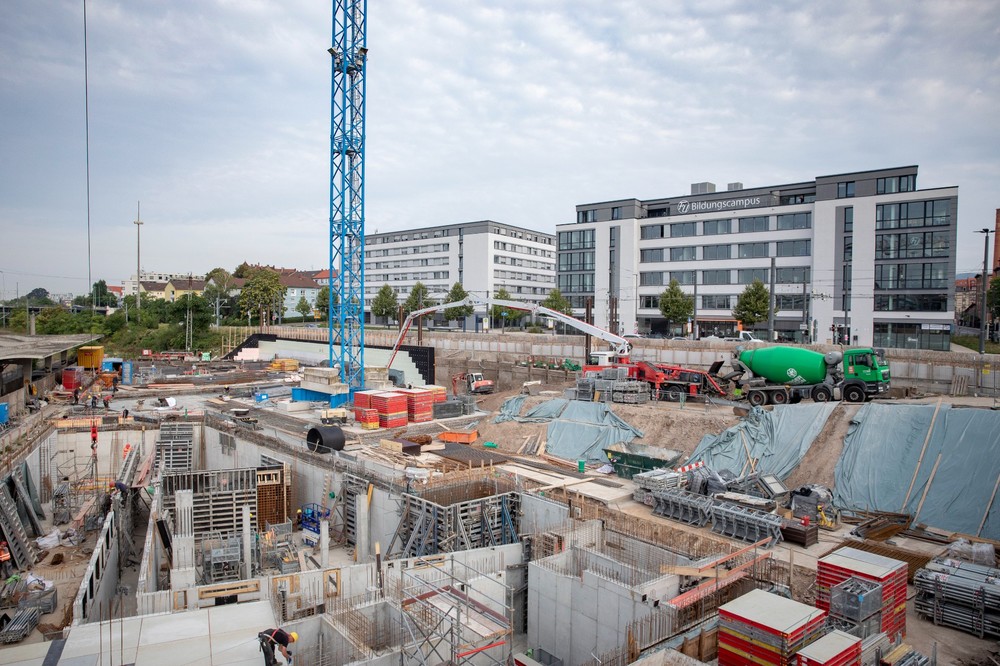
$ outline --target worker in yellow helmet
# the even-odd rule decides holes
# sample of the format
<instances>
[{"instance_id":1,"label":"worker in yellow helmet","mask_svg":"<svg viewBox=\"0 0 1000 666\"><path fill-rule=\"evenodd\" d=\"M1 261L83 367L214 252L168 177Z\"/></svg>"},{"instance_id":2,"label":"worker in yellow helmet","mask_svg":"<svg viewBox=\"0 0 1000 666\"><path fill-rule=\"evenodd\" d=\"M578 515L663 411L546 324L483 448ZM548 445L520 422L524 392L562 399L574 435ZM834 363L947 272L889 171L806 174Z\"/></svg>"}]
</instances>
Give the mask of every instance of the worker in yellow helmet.
<instances>
[{"instance_id":1,"label":"worker in yellow helmet","mask_svg":"<svg viewBox=\"0 0 1000 666\"><path fill-rule=\"evenodd\" d=\"M287 632L279 628L267 629L257 635L260 642L260 648L264 655L264 662L266 666L274 666L278 663L275 656L275 647L279 648L288 665L292 663L292 653L288 650L288 646L298 640L298 635L295 631Z\"/></svg>"}]
</instances>

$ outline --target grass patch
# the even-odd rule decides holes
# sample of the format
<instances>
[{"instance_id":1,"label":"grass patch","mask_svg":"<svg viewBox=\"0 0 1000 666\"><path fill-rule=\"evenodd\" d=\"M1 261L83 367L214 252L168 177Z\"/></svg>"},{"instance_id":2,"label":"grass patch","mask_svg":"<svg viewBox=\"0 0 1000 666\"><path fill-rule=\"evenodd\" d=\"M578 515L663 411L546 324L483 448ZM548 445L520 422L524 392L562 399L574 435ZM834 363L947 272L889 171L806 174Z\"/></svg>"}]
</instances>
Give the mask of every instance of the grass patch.
<instances>
[{"instance_id":1,"label":"grass patch","mask_svg":"<svg viewBox=\"0 0 1000 666\"><path fill-rule=\"evenodd\" d=\"M965 347L974 352L979 352L979 336L952 336L952 343ZM987 341L985 347L986 354L1000 354L1000 344L994 343Z\"/></svg>"}]
</instances>

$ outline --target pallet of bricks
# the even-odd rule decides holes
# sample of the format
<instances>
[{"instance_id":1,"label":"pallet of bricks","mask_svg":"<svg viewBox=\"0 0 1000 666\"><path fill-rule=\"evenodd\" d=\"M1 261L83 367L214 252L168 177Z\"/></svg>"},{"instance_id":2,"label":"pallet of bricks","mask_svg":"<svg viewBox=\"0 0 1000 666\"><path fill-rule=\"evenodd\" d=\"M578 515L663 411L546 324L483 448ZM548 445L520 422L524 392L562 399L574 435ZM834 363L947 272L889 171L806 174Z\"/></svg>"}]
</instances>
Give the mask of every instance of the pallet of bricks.
<instances>
[{"instance_id":1,"label":"pallet of bricks","mask_svg":"<svg viewBox=\"0 0 1000 666\"><path fill-rule=\"evenodd\" d=\"M875 615L869 616L871 626L867 630L884 632L894 643L902 639L906 632L907 566L905 562L845 546L820 559L817 564L817 591L816 606L826 611L831 611L831 600L834 588L852 578L876 583L880 586L881 604L878 610L878 620L871 620ZM838 612L844 611L838 600Z\"/></svg>"},{"instance_id":2,"label":"pallet of bricks","mask_svg":"<svg viewBox=\"0 0 1000 666\"><path fill-rule=\"evenodd\" d=\"M915 601L915 608L920 615L931 620L936 624L948 626L976 635L981 638L988 636L1000 636L1000 569L954 559L937 558L915 573L914 584L918 592Z\"/></svg>"},{"instance_id":3,"label":"pallet of bricks","mask_svg":"<svg viewBox=\"0 0 1000 666\"><path fill-rule=\"evenodd\" d=\"M718 651L718 666L742 666L749 664L788 666L795 664L794 658L797 652L823 636L826 617L825 611L761 590L754 590L719 608Z\"/></svg>"},{"instance_id":4,"label":"pallet of bricks","mask_svg":"<svg viewBox=\"0 0 1000 666\"><path fill-rule=\"evenodd\" d=\"M400 389L396 392L403 394L406 398L407 406L407 415L409 422L416 423L428 422L433 420L433 406L434 402L432 392L422 389Z\"/></svg>"},{"instance_id":5,"label":"pallet of bricks","mask_svg":"<svg viewBox=\"0 0 1000 666\"><path fill-rule=\"evenodd\" d=\"M834 630L797 652L797 666L860 666L862 655L862 639L842 631Z\"/></svg>"},{"instance_id":6,"label":"pallet of bricks","mask_svg":"<svg viewBox=\"0 0 1000 666\"><path fill-rule=\"evenodd\" d=\"M408 421L407 398L404 394L397 392L381 392L371 396L371 407L377 410L380 428L386 428L406 427Z\"/></svg>"},{"instance_id":7,"label":"pallet of bricks","mask_svg":"<svg viewBox=\"0 0 1000 666\"><path fill-rule=\"evenodd\" d=\"M355 421L364 429L374 430L379 428L379 424L378 411L372 406L371 402L372 396L379 392L373 391L356 391L354 394L354 413Z\"/></svg>"}]
</instances>

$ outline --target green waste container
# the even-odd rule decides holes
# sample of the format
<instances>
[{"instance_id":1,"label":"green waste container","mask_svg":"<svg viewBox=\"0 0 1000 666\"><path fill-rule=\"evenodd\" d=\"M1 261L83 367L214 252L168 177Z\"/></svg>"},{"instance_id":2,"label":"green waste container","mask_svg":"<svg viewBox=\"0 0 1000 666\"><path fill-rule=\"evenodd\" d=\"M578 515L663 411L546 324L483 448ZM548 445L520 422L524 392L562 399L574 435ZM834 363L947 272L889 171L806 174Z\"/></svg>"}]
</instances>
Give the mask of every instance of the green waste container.
<instances>
[{"instance_id":1,"label":"green waste container","mask_svg":"<svg viewBox=\"0 0 1000 666\"><path fill-rule=\"evenodd\" d=\"M585 472L585 468L586 460L582 459L578 460L578 470L581 474Z\"/></svg>"}]
</instances>

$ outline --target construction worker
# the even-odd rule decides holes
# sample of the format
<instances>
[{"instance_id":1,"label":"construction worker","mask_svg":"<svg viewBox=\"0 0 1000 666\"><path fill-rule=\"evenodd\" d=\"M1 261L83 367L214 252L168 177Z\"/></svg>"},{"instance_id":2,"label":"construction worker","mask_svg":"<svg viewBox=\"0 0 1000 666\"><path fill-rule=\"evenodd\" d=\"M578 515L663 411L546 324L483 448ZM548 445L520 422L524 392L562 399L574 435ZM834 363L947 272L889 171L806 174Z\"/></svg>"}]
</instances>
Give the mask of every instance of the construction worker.
<instances>
[{"instance_id":1,"label":"construction worker","mask_svg":"<svg viewBox=\"0 0 1000 666\"><path fill-rule=\"evenodd\" d=\"M292 653L287 650L289 644L297 641L298 635L295 631L287 632L279 628L268 629L258 634L261 650L264 654L264 662L266 666L274 666L278 663L275 656L275 647L277 646L288 664L292 664Z\"/></svg>"}]
</instances>

